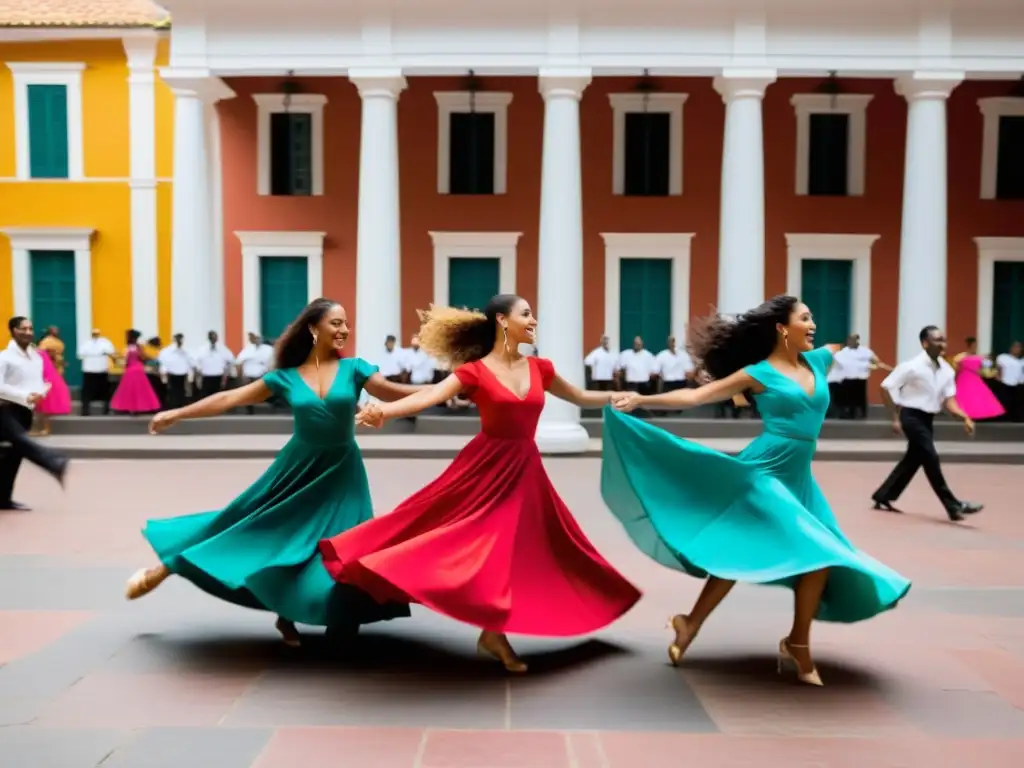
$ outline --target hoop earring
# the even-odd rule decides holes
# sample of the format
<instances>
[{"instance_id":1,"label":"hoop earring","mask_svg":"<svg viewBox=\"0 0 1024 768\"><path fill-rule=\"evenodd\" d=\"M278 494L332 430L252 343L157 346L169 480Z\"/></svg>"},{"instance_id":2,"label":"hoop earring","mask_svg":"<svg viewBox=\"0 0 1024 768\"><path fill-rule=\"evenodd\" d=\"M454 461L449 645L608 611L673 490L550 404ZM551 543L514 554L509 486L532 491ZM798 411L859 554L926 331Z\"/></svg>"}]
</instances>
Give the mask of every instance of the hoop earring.
<instances>
[{"instance_id":1,"label":"hoop earring","mask_svg":"<svg viewBox=\"0 0 1024 768\"><path fill-rule=\"evenodd\" d=\"M507 333L507 328L504 326L502 326L503 334L503 344L505 352L508 353L509 351Z\"/></svg>"}]
</instances>

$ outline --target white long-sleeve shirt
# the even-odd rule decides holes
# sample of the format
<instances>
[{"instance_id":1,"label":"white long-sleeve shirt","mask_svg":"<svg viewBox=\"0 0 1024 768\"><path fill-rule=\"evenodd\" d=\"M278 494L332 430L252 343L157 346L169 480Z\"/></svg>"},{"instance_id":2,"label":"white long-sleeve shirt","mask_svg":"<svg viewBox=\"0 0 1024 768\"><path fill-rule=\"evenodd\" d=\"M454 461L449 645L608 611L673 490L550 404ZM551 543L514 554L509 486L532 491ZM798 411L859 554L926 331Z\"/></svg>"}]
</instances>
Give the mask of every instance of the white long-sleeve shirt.
<instances>
[{"instance_id":1,"label":"white long-sleeve shirt","mask_svg":"<svg viewBox=\"0 0 1024 768\"><path fill-rule=\"evenodd\" d=\"M45 395L49 388L43 378L43 361L33 345L23 350L13 341L0 353L0 399L31 409L35 406L28 403L28 397L33 394Z\"/></svg>"},{"instance_id":2,"label":"white long-sleeve shirt","mask_svg":"<svg viewBox=\"0 0 1024 768\"><path fill-rule=\"evenodd\" d=\"M159 371L161 375L188 376L197 366L196 361L189 351L183 347L173 344L162 349L158 356Z\"/></svg>"},{"instance_id":3,"label":"white long-sleeve shirt","mask_svg":"<svg viewBox=\"0 0 1024 768\"><path fill-rule=\"evenodd\" d=\"M247 345L240 353L235 363L241 367L242 375L247 378L254 379L260 378L268 371L272 364L274 355L273 347L265 343Z\"/></svg>"},{"instance_id":4,"label":"white long-sleeve shirt","mask_svg":"<svg viewBox=\"0 0 1024 768\"><path fill-rule=\"evenodd\" d=\"M200 376L209 378L226 376L235 361L233 353L225 346L219 342L213 347L207 342L193 354Z\"/></svg>"},{"instance_id":5,"label":"white long-sleeve shirt","mask_svg":"<svg viewBox=\"0 0 1024 768\"><path fill-rule=\"evenodd\" d=\"M925 351L921 353L899 365L883 380L882 384L896 405L933 414L941 413L946 401L956 395L955 370L941 357L934 363Z\"/></svg>"}]
</instances>

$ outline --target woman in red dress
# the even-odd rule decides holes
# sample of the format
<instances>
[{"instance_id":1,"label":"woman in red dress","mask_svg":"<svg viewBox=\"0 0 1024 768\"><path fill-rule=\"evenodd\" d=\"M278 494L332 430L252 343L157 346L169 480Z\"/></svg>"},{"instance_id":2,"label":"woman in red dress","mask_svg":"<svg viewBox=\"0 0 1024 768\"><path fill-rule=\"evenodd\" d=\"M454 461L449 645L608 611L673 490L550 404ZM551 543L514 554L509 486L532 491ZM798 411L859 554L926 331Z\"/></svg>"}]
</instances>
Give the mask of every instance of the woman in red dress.
<instances>
[{"instance_id":1,"label":"woman in red dress","mask_svg":"<svg viewBox=\"0 0 1024 768\"><path fill-rule=\"evenodd\" d=\"M356 585L381 602L419 603L436 611L481 628L477 650L499 660L510 672L525 672L527 667L510 646L506 632L550 636L568 636L588 633L615 621L635 604L641 593L596 552L554 489L546 473L534 437L547 392L581 407L599 407L608 402L610 393L582 391L558 376L549 360L520 355L519 344L534 345L537 322L528 303L517 296L499 295L490 300L484 314L445 307L421 313L420 345L428 354L450 363L455 371L442 382L393 403L367 405L356 419L361 425L380 426L385 420L408 417L463 393L477 404L483 429L460 453L446 471L390 513L319 543L325 566L337 581Z\"/></svg>"}]
</instances>

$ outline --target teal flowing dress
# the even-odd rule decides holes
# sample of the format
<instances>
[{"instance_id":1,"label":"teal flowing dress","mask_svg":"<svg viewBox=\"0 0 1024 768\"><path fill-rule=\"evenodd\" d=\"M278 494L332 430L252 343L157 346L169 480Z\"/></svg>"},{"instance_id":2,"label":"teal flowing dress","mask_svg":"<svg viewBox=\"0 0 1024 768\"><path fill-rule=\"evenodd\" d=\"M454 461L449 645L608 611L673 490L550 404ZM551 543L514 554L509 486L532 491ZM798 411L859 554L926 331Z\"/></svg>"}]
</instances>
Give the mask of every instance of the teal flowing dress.
<instances>
[{"instance_id":1,"label":"teal flowing dress","mask_svg":"<svg viewBox=\"0 0 1024 768\"><path fill-rule=\"evenodd\" d=\"M895 607L911 587L909 580L856 548L841 531L834 515L811 473L811 463L829 401L826 375L833 359L829 348L819 348L802 356L816 378L812 395L765 360L744 370L766 389L755 396L765 430L735 458L674 436L635 417L605 407L601 488L604 501L642 552L663 565L702 579L710 575L729 580L793 588L800 575L824 568L831 569L817 616L818 620L847 623L864 620Z\"/></svg>"},{"instance_id":2,"label":"teal flowing dress","mask_svg":"<svg viewBox=\"0 0 1024 768\"><path fill-rule=\"evenodd\" d=\"M163 564L170 570L211 595L243 607L271 611L290 621L326 627L338 612L335 584L322 562L317 543L372 518L370 492L361 453L355 441L354 413L364 383L378 368L360 359L341 359L336 376L322 399L294 369L272 370L262 378L267 387L290 405L294 415L294 434L262 476L224 509L167 519L149 520L142 532ZM393 603L371 608L367 614L354 617L358 624L410 615L407 605Z\"/></svg>"}]
</instances>

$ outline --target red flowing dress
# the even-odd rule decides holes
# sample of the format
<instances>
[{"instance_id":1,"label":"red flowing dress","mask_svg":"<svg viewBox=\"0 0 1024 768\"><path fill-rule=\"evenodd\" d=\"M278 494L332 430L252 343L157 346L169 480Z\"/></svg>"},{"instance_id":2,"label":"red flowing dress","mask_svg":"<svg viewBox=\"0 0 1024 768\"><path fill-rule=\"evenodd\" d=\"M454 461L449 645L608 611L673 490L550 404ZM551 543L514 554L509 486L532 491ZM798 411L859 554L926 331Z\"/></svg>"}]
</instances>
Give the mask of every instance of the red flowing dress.
<instances>
[{"instance_id":1,"label":"red flowing dress","mask_svg":"<svg viewBox=\"0 0 1024 768\"><path fill-rule=\"evenodd\" d=\"M319 544L325 566L335 580L357 586L382 603L391 601L421 604L451 617L489 631L550 636L569 636L592 632L618 619L638 601L641 593L596 552L551 484L534 439L548 386L554 377L553 364L547 359L529 358L530 386L525 398L516 397L480 360L456 369L465 394L478 405L482 429L438 478L405 501L390 514L375 518Z\"/></svg>"}]
</instances>

